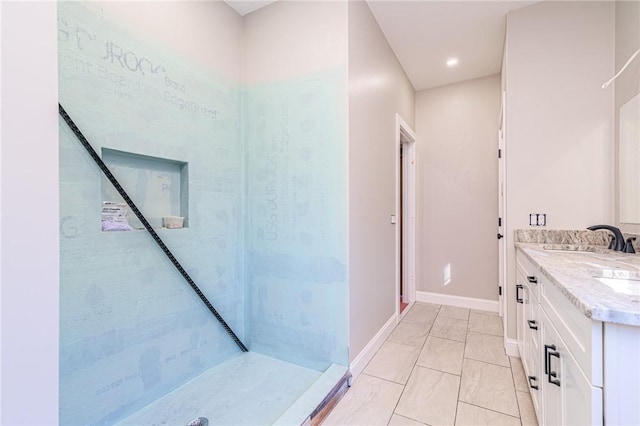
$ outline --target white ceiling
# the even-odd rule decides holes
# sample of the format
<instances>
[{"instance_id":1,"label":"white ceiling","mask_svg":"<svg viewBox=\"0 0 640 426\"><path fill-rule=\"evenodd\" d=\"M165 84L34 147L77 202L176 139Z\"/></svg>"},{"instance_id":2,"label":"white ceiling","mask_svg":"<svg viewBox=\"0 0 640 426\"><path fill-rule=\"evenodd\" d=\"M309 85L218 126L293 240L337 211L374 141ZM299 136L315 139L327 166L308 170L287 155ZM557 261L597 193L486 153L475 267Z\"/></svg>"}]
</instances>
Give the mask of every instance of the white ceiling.
<instances>
[{"instance_id":1,"label":"white ceiling","mask_svg":"<svg viewBox=\"0 0 640 426\"><path fill-rule=\"evenodd\" d=\"M500 72L505 34L506 14L510 11L536 3L538 1L376 1L369 0L368 3L385 36L416 90L421 90L494 74ZM447 67L446 62L449 57L457 57L460 63L455 67Z\"/></svg>"},{"instance_id":2,"label":"white ceiling","mask_svg":"<svg viewBox=\"0 0 640 426\"><path fill-rule=\"evenodd\" d=\"M242 16L268 5L277 0L224 0L224 2L234 9L236 12Z\"/></svg>"},{"instance_id":3,"label":"white ceiling","mask_svg":"<svg viewBox=\"0 0 640 426\"><path fill-rule=\"evenodd\" d=\"M494 1L476 0L468 1L446 0L437 1L429 0L402 1L398 0L367 0L368 5L416 91L494 74L500 72L505 33L506 14L510 11L539 2L522 0L510 1ZM275 1L226 0L227 4L233 8L242 16ZM446 60L451 57L457 57L460 63L455 67L446 67Z\"/></svg>"}]
</instances>

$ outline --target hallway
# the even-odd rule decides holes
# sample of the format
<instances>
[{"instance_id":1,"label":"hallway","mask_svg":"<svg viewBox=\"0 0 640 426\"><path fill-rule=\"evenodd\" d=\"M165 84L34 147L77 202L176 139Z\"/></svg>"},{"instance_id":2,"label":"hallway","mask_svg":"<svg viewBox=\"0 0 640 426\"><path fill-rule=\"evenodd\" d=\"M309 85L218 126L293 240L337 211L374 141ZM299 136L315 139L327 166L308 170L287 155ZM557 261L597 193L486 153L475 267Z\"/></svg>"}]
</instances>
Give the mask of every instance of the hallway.
<instances>
[{"instance_id":1,"label":"hallway","mask_svg":"<svg viewBox=\"0 0 640 426\"><path fill-rule=\"evenodd\" d=\"M509 425L537 425L527 385L519 358L505 356L503 347L502 322L496 313L442 305L415 303L323 424L328 425Z\"/></svg>"}]
</instances>

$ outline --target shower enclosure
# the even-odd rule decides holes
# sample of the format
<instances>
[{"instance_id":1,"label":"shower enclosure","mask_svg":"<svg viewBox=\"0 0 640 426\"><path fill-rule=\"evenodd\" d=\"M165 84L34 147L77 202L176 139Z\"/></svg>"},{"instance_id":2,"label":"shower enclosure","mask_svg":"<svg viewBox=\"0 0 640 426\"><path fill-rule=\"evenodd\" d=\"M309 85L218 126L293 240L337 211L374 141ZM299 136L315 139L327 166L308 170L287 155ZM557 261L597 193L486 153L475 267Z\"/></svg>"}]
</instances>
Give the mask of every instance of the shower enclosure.
<instances>
[{"instance_id":1,"label":"shower enclosure","mask_svg":"<svg viewBox=\"0 0 640 426\"><path fill-rule=\"evenodd\" d=\"M94 163L64 121L60 119L60 286L60 424L185 424L197 417L206 417L210 424L300 424L347 371L347 298L346 67L332 67L270 81L248 82L242 77L251 62L244 49L233 50L243 42L243 20L221 2L58 3L59 101L169 248L250 352L242 353L157 246ZM187 38L210 25L222 25L231 50L220 53L220 66L198 59L198 49L215 49L221 41ZM163 228L163 217L184 217L183 228ZM336 7L331 6L283 4L277 7ZM201 43L191 52L179 47Z\"/></svg>"}]
</instances>

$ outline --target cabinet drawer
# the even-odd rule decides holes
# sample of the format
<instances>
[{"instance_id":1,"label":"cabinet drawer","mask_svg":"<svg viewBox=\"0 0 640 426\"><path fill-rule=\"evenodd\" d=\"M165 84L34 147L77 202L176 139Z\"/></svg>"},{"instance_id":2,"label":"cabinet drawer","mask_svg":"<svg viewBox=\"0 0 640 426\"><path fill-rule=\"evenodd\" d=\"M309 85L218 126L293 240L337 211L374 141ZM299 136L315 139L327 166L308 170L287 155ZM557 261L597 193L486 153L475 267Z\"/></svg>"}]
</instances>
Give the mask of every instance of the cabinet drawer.
<instances>
[{"instance_id":1,"label":"cabinet drawer","mask_svg":"<svg viewBox=\"0 0 640 426\"><path fill-rule=\"evenodd\" d=\"M592 385L602 387L603 381L602 367L603 363L602 354L603 350L602 339L603 331L601 322L588 318L574 306L560 290L544 276L539 281L541 289L541 306L562 339L566 344L567 350L571 353L577 364Z\"/></svg>"},{"instance_id":2,"label":"cabinet drawer","mask_svg":"<svg viewBox=\"0 0 640 426\"><path fill-rule=\"evenodd\" d=\"M539 285L541 273L540 269L531 262L523 253L517 252L516 261L517 259L517 267L520 271L524 279L526 279L528 284L530 288L532 297L536 303L539 302L540 285Z\"/></svg>"}]
</instances>

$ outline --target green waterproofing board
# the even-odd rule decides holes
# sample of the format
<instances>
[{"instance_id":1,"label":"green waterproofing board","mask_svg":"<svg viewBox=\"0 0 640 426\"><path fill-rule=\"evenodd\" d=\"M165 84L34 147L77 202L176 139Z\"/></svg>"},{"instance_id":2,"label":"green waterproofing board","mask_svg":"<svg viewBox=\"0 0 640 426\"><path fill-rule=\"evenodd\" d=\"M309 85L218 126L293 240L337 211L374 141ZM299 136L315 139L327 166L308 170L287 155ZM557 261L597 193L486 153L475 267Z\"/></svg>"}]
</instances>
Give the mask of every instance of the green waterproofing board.
<instances>
[{"instance_id":1,"label":"green waterproofing board","mask_svg":"<svg viewBox=\"0 0 640 426\"><path fill-rule=\"evenodd\" d=\"M113 172L142 210L152 207L157 231L208 298L250 350L297 366L323 372L334 364L347 365L347 259L346 104L346 69L326 70L313 75L245 88L193 63L143 34L136 28L101 13L99 3L60 2L58 7L59 99L98 153L125 153L132 161L120 161ZM60 126L61 259L60 340L60 424L111 424L121 420L204 374L238 355L240 351L144 231L102 232L101 211L103 201L121 201L106 187L100 172L62 120ZM169 215L186 216L184 229L162 229L160 218L166 204ZM165 169L145 163L150 158L173 167ZM212 397L226 392L211 382Z\"/></svg>"}]
</instances>

